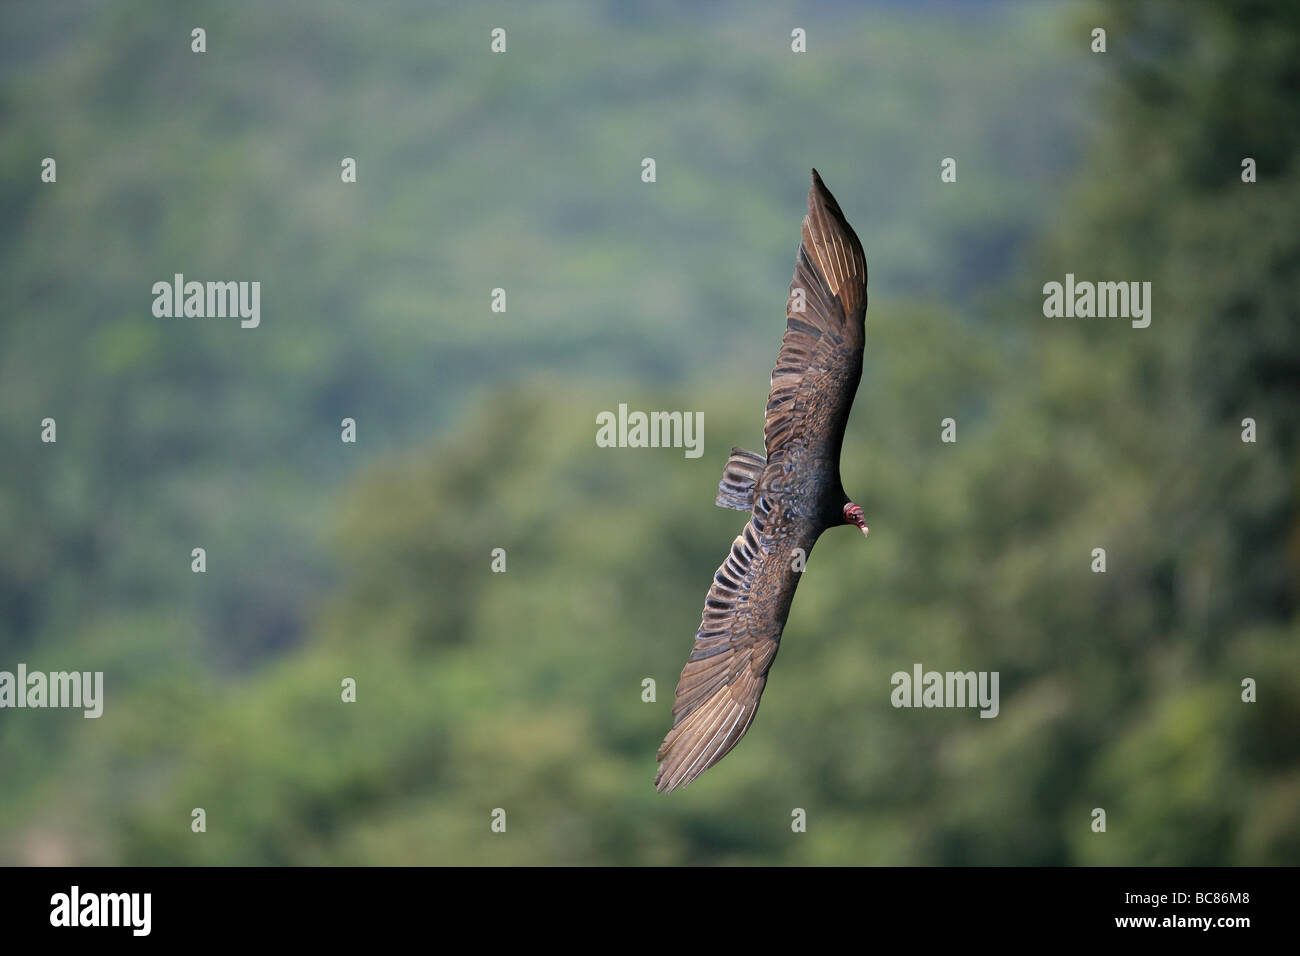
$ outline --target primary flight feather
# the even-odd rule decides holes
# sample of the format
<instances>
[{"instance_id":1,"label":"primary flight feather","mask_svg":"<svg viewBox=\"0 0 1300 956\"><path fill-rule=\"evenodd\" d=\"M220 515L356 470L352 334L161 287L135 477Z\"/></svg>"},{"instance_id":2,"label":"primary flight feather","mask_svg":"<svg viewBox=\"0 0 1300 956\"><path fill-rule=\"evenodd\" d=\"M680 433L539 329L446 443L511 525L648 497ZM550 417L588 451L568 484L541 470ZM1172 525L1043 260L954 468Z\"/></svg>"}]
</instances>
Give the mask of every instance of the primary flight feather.
<instances>
[{"instance_id":1,"label":"primary flight feather","mask_svg":"<svg viewBox=\"0 0 1300 956\"><path fill-rule=\"evenodd\" d=\"M754 719L807 556L823 531L836 525L853 525L868 533L862 509L847 497L840 481L839 458L845 427L861 375L866 303L867 267L861 244L815 168L787 308L786 330L772 375L764 422L765 456L734 447L725 466L715 503L751 514L713 578L693 647L676 689L672 726L658 752L657 789L663 793L688 784L738 744Z\"/></svg>"}]
</instances>

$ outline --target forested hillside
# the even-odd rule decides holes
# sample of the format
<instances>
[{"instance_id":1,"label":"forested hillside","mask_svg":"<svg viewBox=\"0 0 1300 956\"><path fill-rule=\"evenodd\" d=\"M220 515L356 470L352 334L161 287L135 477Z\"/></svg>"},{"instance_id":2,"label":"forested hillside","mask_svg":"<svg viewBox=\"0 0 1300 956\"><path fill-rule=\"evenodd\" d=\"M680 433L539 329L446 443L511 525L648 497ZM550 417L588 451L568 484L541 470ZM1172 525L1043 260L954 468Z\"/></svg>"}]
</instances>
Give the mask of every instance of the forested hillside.
<instances>
[{"instance_id":1,"label":"forested hillside","mask_svg":"<svg viewBox=\"0 0 1300 956\"><path fill-rule=\"evenodd\" d=\"M0 712L0 861L49 863L1294 863L1300 850L1300 663L1296 653L1300 223L1300 20L1289 3L1149 3L814 6L796 16L670 6L631 16L615 4L502 5L491 10L327 3L289 12L223 3L195 20L156 3L87 7L78 21L34 5L15 13L1 85L0 196L6 274L0 323L0 664L105 671L106 713ZM736 752L681 794L654 794L654 758L707 586L742 518L712 505L728 447L757 447L810 167L817 165L863 239L871 272L866 369L845 445L844 483L866 510L872 534L829 533L811 557L755 727ZM262 281L262 324L152 316L150 286L174 275ZM889 676L913 666L1001 672L1000 714L892 708ZM595 415L619 405L704 412L706 453L596 447ZM1043 284L1065 277L1151 282L1152 323L1043 317ZM508 29L508 53L489 53L491 27ZM44 156L58 158L58 183L39 183ZM808 53L790 52L791 27L807 29ZM1108 31L1106 54L1088 51L1095 24ZM58 420L58 443L39 441L42 418ZM342 158L357 158L357 183L340 183ZM193 26L207 28L207 53L190 52ZM342 418L357 420L357 444L340 442ZM957 182L940 182L942 158L957 158ZM207 549L207 572L191 573L193 547ZM1258 681L1258 703L1242 703L1242 679ZM488 829L495 807L508 811L507 833ZM791 832L791 809L807 810L807 833ZM1257 182L1242 182L1242 157L1257 160Z\"/></svg>"}]
</instances>

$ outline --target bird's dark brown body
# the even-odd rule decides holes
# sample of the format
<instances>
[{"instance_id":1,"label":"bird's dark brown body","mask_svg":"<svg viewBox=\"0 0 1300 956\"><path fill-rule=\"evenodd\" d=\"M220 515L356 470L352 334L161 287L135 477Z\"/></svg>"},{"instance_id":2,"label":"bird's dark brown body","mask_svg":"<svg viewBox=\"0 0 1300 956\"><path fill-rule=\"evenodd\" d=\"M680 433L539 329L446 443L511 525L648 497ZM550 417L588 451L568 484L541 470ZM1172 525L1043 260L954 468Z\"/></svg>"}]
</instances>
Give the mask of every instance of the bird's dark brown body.
<instances>
[{"instance_id":1,"label":"bird's dark brown body","mask_svg":"<svg viewBox=\"0 0 1300 956\"><path fill-rule=\"evenodd\" d=\"M861 375L867 274L862 246L815 170L787 310L787 328L773 373L764 426L766 457L734 448L719 486L717 505L750 511L750 518L713 580L692 651L676 689L673 726L659 751L658 790L668 791L687 784L731 750L749 728L762 694L805 562L819 536L830 527L851 523L866 531L859 508L847 499L840 480L839 459L846 424Z\"/></svg>"}]
</instances>

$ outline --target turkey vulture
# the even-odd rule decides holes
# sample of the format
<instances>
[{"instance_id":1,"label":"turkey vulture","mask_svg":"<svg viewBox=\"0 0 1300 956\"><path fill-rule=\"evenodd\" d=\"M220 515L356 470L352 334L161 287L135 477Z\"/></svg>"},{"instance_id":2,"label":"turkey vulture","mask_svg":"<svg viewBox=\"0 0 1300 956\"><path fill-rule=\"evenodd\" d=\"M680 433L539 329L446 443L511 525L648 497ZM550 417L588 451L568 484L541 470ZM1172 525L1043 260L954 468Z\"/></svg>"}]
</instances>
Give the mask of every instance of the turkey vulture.
<instances>
[{"instance_id":1,"label":"turkey vulture","mask_svg":"<svg viewBox=\"0 0 1300 956\"><path fill-rule=\"evenodd\" d=\"M854 525L867 535L863 510L844 493L838 470L842 439L862 368L867 271L862 245L815 168L787 308L786 330L772 375L764 426L765 456L733 447L722 476L715 504L751 513L748 521L714 576L691 652L676 689L672 725L658 753L657 789L663 793L687 785L736 746L753 721L807 555L823 531L836 525Z\"/></svg>"}]
</instances>

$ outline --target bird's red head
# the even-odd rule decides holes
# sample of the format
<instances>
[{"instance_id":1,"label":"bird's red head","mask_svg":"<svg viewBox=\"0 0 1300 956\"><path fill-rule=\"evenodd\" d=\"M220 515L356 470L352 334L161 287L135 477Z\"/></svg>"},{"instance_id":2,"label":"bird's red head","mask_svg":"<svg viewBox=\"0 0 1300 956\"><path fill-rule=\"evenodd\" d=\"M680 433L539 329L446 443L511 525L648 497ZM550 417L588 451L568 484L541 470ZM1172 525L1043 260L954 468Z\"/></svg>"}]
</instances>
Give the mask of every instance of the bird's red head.
<instances>
[{"instance_id":1,"label":"bird's red head","mask_svg":"<svg viewBox=\"0 0 1300 956\"><path fill-rule=\"evenodd\" d=\"M868 535L869 530L866 524L863 509L855 503L850 501L843 506L843 514L845 523L854 525L860 529L864 535Z\"/></svg>"}]
</instances>

